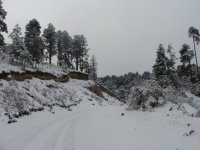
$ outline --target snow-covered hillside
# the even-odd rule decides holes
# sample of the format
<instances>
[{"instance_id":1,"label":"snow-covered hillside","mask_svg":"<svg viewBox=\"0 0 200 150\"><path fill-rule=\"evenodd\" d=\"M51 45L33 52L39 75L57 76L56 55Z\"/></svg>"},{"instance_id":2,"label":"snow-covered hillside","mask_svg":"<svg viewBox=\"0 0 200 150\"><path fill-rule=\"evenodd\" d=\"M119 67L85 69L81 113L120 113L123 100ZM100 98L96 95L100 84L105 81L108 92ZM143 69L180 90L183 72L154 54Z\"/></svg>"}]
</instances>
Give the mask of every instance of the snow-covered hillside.
<instances>
[{"instance_id":1,"label":"snow-covered hillside","mask_svg":"<svg viewBox=\"0 0 200 150\"><path fill-rule=\"evenodd\" d=\"M71 109L70 107L78 105L82 101L94 101L92 100L98 101L98 103L103 105L104 102L115 103L119 102L115 99L111 97L107 94L103 92L103 96L101 97L97 96L96 94L89 91L88 88L95 84L93 81L87 81L77 80L71 79L66 83L55 82L54 80L42 80L35 78L31 80L26 80L21 82L13 80L9 81L4 80L0 80L0 112L1 116L7 115L10 122L15 122L17 118L24 115L28 115L36 111L41 110L47 109L51 112L54 112L54 107L56 106L67 109Z\"/></svg>"},{"instance_id":2,"label":"snow-covered hillside","mask_svg":"<svg viewBox=\"0 0 200 150\"><path fill-rule=\"evenodd\" d=\"M5 80L0 80L0 150L134 150L199 150L200 146L200 119L198 118L200 110L200 99L189 92L186 92L182 95L171 90L164 90L159 87L146 84L138 88L133 86L130 96L130 103L127 105L112 97L108 90L103 89L99 84L89 80L70 79L64 82L56 82L56 80L42 80L33 76L31 79L26 79L18 81L13 79ZM49 73L57 77L66 73L61 70L56 70L51 66L46 65L41 71ZM6 67L0 71L9 72L23 72L18 66L14 66L7 63L1 63ZM156 87L156 90L152 89Z\"/></svg>"}]
</instances>

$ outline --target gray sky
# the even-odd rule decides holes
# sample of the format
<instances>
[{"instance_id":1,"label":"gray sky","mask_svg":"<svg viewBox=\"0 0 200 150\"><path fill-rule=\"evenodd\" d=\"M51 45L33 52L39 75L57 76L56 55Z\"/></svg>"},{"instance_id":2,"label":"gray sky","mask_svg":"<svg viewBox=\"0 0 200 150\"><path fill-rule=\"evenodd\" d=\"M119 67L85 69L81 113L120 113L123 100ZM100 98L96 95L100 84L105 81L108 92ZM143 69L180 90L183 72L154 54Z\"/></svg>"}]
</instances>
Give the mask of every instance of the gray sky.
<instances>
[{"instance_id":1,"label":"gray sky","mask_svg":"<svg viewBox=\"0 0 200 150\"><path fill-rule=\"evenodd\" d=\"M70 35L79 34L84 34L87 38L90 50L90 54L94 54L97 58L98 64L98 72L99 76L115 74L120 75L125 73L138 71L140 73L146 70L152 71L152 65L154 64L156 51L159 43L163 43L167 48L167 44L171 43L178 57L179 56L178 52L182 44L185 43L192 44L187 34L188 29L190 26L194 26L200 30L200 0L3 0L3 6L8 13L6 21L10 33L17 22L24 30L25 26L31 19L36 18L44 29L49 22L53 23L57 30L67 30ZM197 46L198 50L200 51L200 46ZM197 57L200 58L200 53Z\"/></svg>"}]
</instances>

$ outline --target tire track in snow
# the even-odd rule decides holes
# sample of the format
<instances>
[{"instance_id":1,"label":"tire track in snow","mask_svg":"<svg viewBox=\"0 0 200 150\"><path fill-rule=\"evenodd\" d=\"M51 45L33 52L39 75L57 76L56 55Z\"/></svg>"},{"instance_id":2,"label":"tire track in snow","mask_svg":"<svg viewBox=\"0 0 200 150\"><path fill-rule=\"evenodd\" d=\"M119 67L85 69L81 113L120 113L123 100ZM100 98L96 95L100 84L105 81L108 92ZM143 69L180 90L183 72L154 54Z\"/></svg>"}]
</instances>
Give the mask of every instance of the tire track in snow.
<instances>
[{"instance_id":1,"label":"tire track in snow","mask_svg":"<svg viewBox=\"0 0 200 150\"><path fill-rule=\"evenodd\" d=\"M84 116L86 116L88 113L84 115L83 115L80 116L74 119L69 123L67 127L65 127L63 131L59 136L55 145L54 150L75 150L75 144L73 135L77 120L83 117Z\"/></svg>"},{"instance_id":2,"label":"tire track in snow","mask_svg":"<svg viewBox=\"0 0 200 150\"><path fill-rule=\"evenodd\" d=\"M33 138L39 134L40 134L40 132L44 129L48 130L48 128L50 128L53 124L54 126L54 123L62 119L63 118L65 118L65 116L61 116L61 117L54 119L51 120L36 126L30 128L25 131L23 131L23 132L16 135L13 136L15 137L11 137L7 139L2 142L0 142L4 144L0 144L0 146L1 150L13 150L11 149L16 150L21 149L21 147L23 147Z\"/></svg>"},{"instance_id":3,"label":"tire track in snow","mask_svg":"<svg viewBox=\"0 0 200 150\"><path fill-rule=\"evenodd\" d=\"M61 127L57 128L51 136L47 139L45 143L52 143L50 147L50 145L44 145L44 148L43 146L42 150L46 149L51 150L75 150L75 147L73 134L74 130L77 120L85 116L86 116L92 112L88 112L83 114L82 114L72 118L73 119L68 120L63 123ZM33 143L35 143L34 141Z\"/></svg>"},{"instance_id":4,"label":"tire track in snow","mask_svg":"<svg viewBox=\"0 0 200 150\"><path fill-rule=\"evenodd\" d=\"M5 143L2 145L0 145L0 149L3 150L18 150L29 149L27 150L35 149L35 147L39 147L36 149L39 150L38 148L40 148L43 150L47 148L49 150L53 150L58 148L59 146L59 150L61 149L74 150L73 139L73 130L75 123L76 125L76 120L90 113L91 112L87 112L87 113L75 115L71 117L67 118L64 116L60 117L44 123L41 125L33 127L27 130L22 133L11 138L1 143ZM37 145L34 144L37 143Z\"/></svg>"}]
</instances>

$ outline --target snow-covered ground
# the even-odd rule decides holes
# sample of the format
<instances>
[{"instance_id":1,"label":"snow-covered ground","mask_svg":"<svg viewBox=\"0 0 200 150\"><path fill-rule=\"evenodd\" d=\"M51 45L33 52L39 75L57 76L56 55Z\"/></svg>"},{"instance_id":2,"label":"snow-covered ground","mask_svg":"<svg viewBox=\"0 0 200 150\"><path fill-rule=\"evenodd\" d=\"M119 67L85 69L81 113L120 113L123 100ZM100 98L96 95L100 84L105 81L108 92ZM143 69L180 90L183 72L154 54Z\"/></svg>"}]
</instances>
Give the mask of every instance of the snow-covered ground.
<instances>
[{"instance_id":1,"label":"snow-covered ground","mask_svg":"<svg viewBox=\"0 0 200 150\"><path fill-rule=\"evenodd\" d=\"M127 106L103 92L104 98L98 96L87 89L95 83L92 81L84 81L71 79L66 83L59 83L52 80L41 80L34 78L31 80L26 80L21 82L17 81L12 81L0 80L0 150L200 150L200 118L194 117L200 109L200 98L194 96L188 92L188 101L183 99L180 104L174 104L168 101L163 106L144 112L140 110L136 111L128 111ZM3 71L8 72L13 71L22 72L20 67L1 62L0 65L0 73ZM53 66L46 65L41 68L43 72L48 72L58 76L66 73ZM11 119L16 119L18 122L8 124L8 115ZM30 110L42 108L43 111L34 112ZM29 115L21 115L20 112L28 111Z\"/></svg>"},{"instance_id":2,"label":"snow-covered ground","mask_svg":"<svg viewBox=\"0 0 200 150\"><path fill-rule=\"evenodd\" d=\"M37 67L39 68L35 69L30 66L26 66L25 70L22 70L22 67L18 64L15 62L14 61L11 65L9 62L9 57L10 56L6 55L4 56L8 58L2 60L2 58L0 55L0 75L3 72L9 73L12 72L17 72L21 73L27 71L40 71L48 73L52 73L51 74L56 76L59 77L66 74L68 72L63 71L63 69L53 64L49 65L51 64L46 64L46 63L38 65Z\"/></svg>"},{"instance_id":3,"label":"snow-covered ground","mask_svg":"<svg viewBox=\"0 0 200 150\"><path fill-rule=\"evenodd\" d=\"M125 111L126 106L112 105L105 103L101 105L96 101L85 100L79 105L75 107L70 111L56 107L55 110L56 113L52 114L47 111L34 113L31 116L20 118L17 123L10 124L0 121L0 150L135 150L199 150L200 144L200 118L190 117L182 113L182 111L177 110L169 111L169 110L173 104L169 103L163 107L155 109L153 112L131 111Z\"/></svg>"}]
</instances>

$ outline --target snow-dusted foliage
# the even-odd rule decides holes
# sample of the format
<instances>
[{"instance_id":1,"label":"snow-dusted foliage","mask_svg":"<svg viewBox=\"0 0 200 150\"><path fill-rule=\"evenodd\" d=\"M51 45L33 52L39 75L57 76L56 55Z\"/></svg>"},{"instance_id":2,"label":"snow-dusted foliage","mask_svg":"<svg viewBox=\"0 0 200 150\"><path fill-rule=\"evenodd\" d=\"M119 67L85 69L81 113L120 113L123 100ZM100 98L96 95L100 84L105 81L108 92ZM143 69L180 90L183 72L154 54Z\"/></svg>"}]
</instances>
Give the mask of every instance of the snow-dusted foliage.
<instances>
[{"instance_id":1,"label":"snow-dusted foliage","mask_svg":"<svg viewBox=\"0 0 200 150\"><path fill-rule=\"evenodd\" d=\"M155 81L150 80L142 83L141 85L132 87L129 95L128 108L130 110L136 110L140 109L144 111L146 110L150 110L156 107L162 106L164 104L168 103L172 103L174 106L170 108L169 112L170 111L175 110L179 110L186 114L190 116L200 117L200 99L189 92L169 86L167 88L163 88Z\"/></svg>"},{"instance_id":2,"label":"snow-dusted foliage","mask_svg":"<svg viewBox=\"0 0 200 150\"><path fill-rule=\"evenodd\" d=\"M129 109L139 110L138 109L146 110L149 109L162 105L166 100L165 92L163 90L156 82L151 81L148 81L144 82L144 85L136 86L132 87L129 97L129 103L128 101Z\"/></svg>"},{"instance_id":3,"label":"snow-dusted foliage","mask_svg":"<svg viewBox=\"0 0 200 150\"><path fill-rule=\"evenodd\" d=\"M191 89L191 93L199 97L200 97L200 83L195 83L197 84L192 85Z\"/></svg>"},{"instance_id":4,"label":"snow-dusted foliage","mask_svg":"<svg viewBox=\"0 0 200 150\"><path fill-rule=\"evenodd\" d=\"M157 55L155 63L153 66L153 79L157 81L159 85L160 85L164 88L167 88L169 86L173 86L177 88L178 86L178 80L176 71L175 66L175 62L176 58L174 52L172 52L172 46L170 45L168 45L167 53L169 53L169 59L166 55L166 51L163 45L161 44L160 44L157 50Z\"/></svg>"},{"instance_id":5,"label":"snow-dusted foliage","mask_svg":"<svg viewBox=\"0 0 200 150\"><path fill-rule=\"evenodd\" d=\"M18 85L15 81L10 81L12 82L9 82L8 86L7 86L2 90L0 95L2 99L2 105L6 112L9 113L20 113L20 112L28 110L28 98L26 94L24 93L26 92L21 91Z\"/></svg>"},{"instance_id":6,"label":"snow-dusted foliage","mask_svg":"<svg viewBox=\"0 0 200 150\"><path fill-rule=\"evenodd\" d=\"M25 45L27 49L31 55L32 59L35 63L39 63L43 61L43 57L44 45L42 38L40 36L41 30L40 32L41 27L39 23L36 19L31 19L33 20L30 20L28 24L26 26L25 36L24 39Z\"/></svg>"},{"instance_id":7,"label":"snow-dusted foliage","mask_svg":"<svg viewBox=\"0 0 200 150\"><path fill-rule=\"evenodd\" d=\"M3 46L4 44L4 36L2 35L2 31L3 32L7 33L8 32L7 29L7 25L4 21L6 18L7 13L2 6L2 3L4 3L0 0L0 19L1 17L0 24L0 46Z\"/></svg>"},{"instance_id":8,"label":"snow-dusted foliage","mask_svg":"<svg viewBox=\"0 0 200 150\"><path fill-rule=\"evenodd\" d=\"M130 89L134 86L140 85L140 84L142 81L150 79L151 73L146 71L146 72L141 75L137 72L135 73L131 73L125 74L121 76L117 76L113 75L111 76L107 76L99 78L98 79L97 81L103 85L110 91L116 95L120 98L120 100L127 102L128 100L128 96L130 93Z\"/></svg>"},{"instance_id":9,"label":"snow-dusted foliage","mask_svg":"<svg viewBox=\"0 0 200 150\"><path fill-rule=\"evenodd\" d=\"M12 34L11 32L9 36L12 40L12 42L11 46L12 50L10 54L12 57L12 58L19 59L20 55L24 48L24 44L22 35L21 31L21 27L17 24L13 29Z\"/></svg>"}]
</instances>

